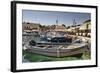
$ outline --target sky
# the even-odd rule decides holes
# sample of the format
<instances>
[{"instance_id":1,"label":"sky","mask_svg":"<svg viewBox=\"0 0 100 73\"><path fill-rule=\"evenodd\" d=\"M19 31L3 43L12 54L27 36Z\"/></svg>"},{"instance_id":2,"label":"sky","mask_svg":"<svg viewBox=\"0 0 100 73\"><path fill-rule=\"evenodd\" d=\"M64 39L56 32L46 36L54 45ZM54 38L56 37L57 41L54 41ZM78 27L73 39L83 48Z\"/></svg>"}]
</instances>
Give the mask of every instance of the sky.
<instances>
[{"instance_id":1,"label":"sky","mask_svg":"<svg viewBox=\"0 0 100 73\"><path fill-rule=\"evenodd\" d=\"M81 13L77 12L79 13L75 12L65 12L51 11L44 11L30 10L23 10L22 17L23 17L22 20L23 22L27 22L40 23L42 25L51 25L56 24L57 20L59 25L61 24L65 24L67 26L72 25L74 20L75 20L77 24L81 24L85 21L89 19L91 19L91 14L89 13Z\"/></svg>"}]
</instances>

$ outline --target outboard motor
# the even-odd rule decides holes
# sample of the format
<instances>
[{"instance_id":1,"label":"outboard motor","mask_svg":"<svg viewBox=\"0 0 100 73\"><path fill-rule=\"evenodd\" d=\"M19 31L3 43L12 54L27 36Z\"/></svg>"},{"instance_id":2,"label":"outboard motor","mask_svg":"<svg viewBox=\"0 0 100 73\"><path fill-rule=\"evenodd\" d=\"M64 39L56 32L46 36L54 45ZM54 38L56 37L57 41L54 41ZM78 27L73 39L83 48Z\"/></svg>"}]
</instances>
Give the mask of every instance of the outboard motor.
<instances>
[{"instance_id":1,"label":"outboard motor","mask_svg":"<svg viewBox=\"0 0 100 73\"><path fill-rule=\"evenodd\" d=\"M29 43L29 45L34 46L36 45L36 42L33 40L32 39Z\"/></svg>"}]
</instances>

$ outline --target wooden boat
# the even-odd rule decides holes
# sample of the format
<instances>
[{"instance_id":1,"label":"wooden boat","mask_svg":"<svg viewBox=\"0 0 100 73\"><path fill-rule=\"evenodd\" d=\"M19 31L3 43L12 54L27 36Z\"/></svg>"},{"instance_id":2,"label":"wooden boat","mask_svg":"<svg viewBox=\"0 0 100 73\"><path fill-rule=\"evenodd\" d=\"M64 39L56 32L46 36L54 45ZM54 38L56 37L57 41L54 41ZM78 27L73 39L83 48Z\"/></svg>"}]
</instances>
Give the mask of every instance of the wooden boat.
<instances>
[{"instance_id":1,"label":"wooden boat","mask_svg":"<svg viewBox=\"0 0 100 73\"><path fill-rule=\"evenodd\" d=\"M72 44L70 45L66 48L65 48L61 45L58 46L60 47L54 48L54 44L52 49L52 47L49 47L52 45L42 46L44 45L40 46L32 46L27 48L26 51L32 53L34 53L47 56L58 57L72 56L74 55L81 54L82 54L86 51L88 51L87 46L86 44L81 44L77 43L79 44ZM73 46L75 47L72 47Z\"/></svg>"}]
</instances>

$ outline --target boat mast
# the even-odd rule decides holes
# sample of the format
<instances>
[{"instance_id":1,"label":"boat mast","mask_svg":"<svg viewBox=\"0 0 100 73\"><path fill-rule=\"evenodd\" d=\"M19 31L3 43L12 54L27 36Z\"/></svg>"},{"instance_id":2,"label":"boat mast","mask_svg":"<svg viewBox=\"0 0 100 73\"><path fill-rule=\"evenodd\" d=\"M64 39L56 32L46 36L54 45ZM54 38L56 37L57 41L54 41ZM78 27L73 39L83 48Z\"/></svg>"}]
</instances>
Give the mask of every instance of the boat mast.
<instances>
[{"instance_id":1,"label":"boat mast","mask_svg":"<svg viewBox=\"0 0 100 73\"><path fill-rule=\"evenodd\" d=\"M57 26L58 24L58 17L57 15L56 24Z\"/></svg>"},{"instance_id":2,"label":"boat mast","mask_svg":"<svg viewBox=\"0 0 100 73\"><path fill-rule=\"evenodd\" d=\"M75 18L73 21L73 26L77 25L76 24Z\"/></svg>"}]
</instances>

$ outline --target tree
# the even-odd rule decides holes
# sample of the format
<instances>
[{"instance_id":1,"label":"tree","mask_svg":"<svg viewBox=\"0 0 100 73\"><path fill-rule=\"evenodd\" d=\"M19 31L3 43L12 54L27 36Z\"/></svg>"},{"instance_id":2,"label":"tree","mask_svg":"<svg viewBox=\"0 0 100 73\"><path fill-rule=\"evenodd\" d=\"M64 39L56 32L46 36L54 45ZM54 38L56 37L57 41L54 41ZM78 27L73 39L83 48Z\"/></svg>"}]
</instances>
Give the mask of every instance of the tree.
<instances>
[{"instance_id":1,"label":"tree","mask_svg":"<svg viewBox=\"0 0 100 73\"><path fill-rule=\"evenodd\" d=\"M64 25L63 23L62 26L66 27L65 23Z\"/></svg>"}]
</instances>

